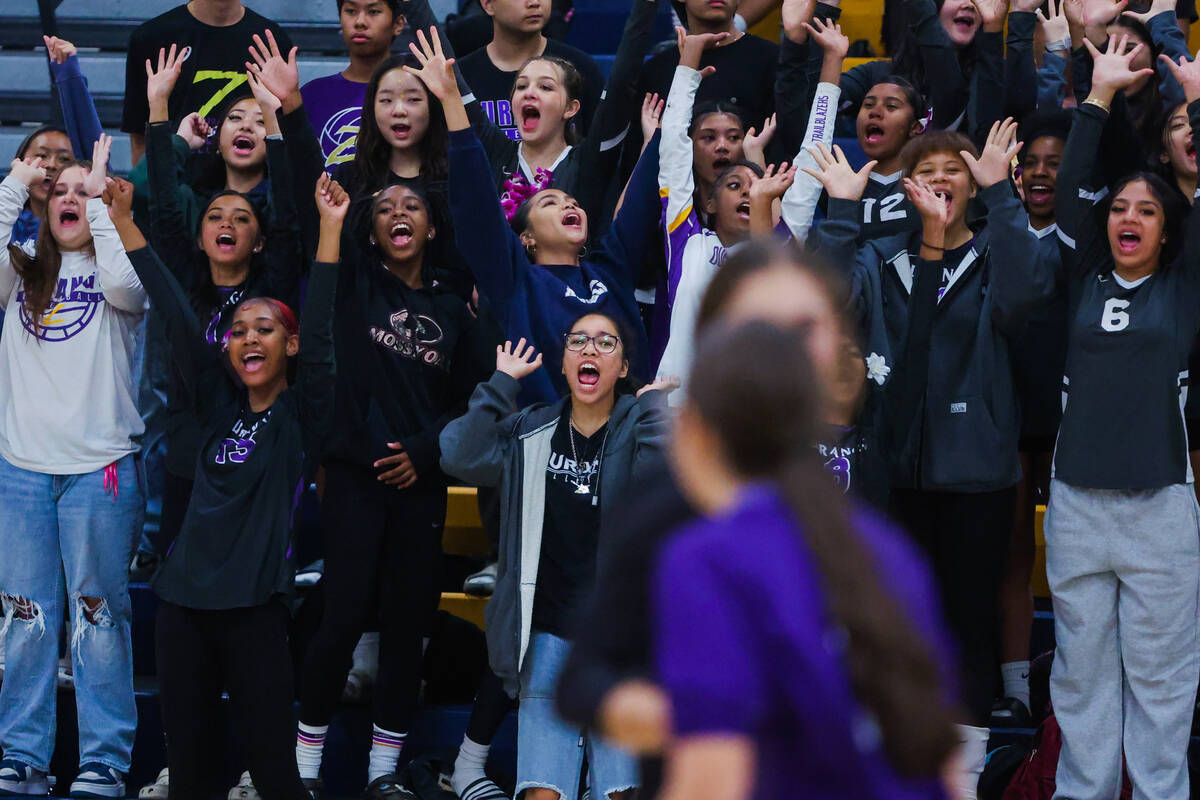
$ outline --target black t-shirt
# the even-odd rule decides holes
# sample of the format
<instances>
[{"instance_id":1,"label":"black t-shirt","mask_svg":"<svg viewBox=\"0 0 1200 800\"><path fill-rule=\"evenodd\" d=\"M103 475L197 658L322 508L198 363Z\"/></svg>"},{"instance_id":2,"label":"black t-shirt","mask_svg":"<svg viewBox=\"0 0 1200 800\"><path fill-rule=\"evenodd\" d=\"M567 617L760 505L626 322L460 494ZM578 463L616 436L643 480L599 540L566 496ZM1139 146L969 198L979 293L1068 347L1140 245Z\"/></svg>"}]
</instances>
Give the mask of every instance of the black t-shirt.
<instances>
[{"instance_id":1,"label":"black t-shirt","mask_svg":"<svg viewBox=\"0 0 1200 800\"><path fill-rule=\"evenodd\" d=\"M149 112L146 91L147 78L144 64L148 58L157 67L158 51L173 44L191 49L169 101L169 115L173 124L195 110L210 117L230 94L247 95L245 62L251 59L248 52L254 33L262 36L267 29L271 30L282 52L286 55L292 46L291 38L277 24L246 7L241 21L230 26L217 27L204 24L191 15L184 4L142 23L131 35L126 64L125 100L121 131L143 135Z\"/></svg>"},{"instance_id":2,"label":"black t-shirt","mask_svg":"<svg viewBox=\"0 0 1200 800\"><path fill-rule=\"evenodd\" d=\"M745 115L744 125L761 129L762 122L775 111L775 76L779 55L778 45L747 33L731 44L705 50L701 57L701 67L716 66L716 73L704 79L697 90L695 101L696 108L708 101L719 101L733 102ZM646 94L656 92L664 98L668 95L679 60L679 51L673 46L647 60L642 71L636 96L640 98Z\"/></svg>"},{"instance_id":3,"label":"black t-shirt","mask_svg":"<svg viewBox=\"0 0 1200 800\"><path fill-rule=\"evenodd\" d=\"M271 408L258 413L246 406L241 411L225 438L220 441L214 438L209 443L205 457L214 475L214 483L221 483L220 479L216 475L233 472L248 459L255 447L257 435L270 419Z\"/></svg>"},{"instance_id":4,"label":"black t-shirt","mask_svg":"<svg viewBox=\"0 0 1200 800\"><path fill-rule=\"evenodd\" d=\"M961 268L975 244L975 239L973 238L958 247L946 249L943 254L943 270L939 285L938 296L939 302L948 290L952 276Z\"/></svg>"},{"instance_id":5,"label":"black t-shirt","mask_svg":"<svg viewBox=\"0 0 1200 800\"><path fill-rule=\"evenodd\" d=\"M521 138L511 107L512 91L518 72L502 72L490 61L485 48L480 48L458 61L466 83L488 117L512 139L517 140ZM580 71L583 82L578 134L586 135L606 81L604 75L590 55L574 47L548 38L544 54L561 58L573 64Z\"/></svg>"},{"instance_id":6,"label":"black t-shirt","mask_svg":"<svg viewBox=\"0 0 1200 800\"><path fill-rule=\"evenodd\" d=\"M600 510L597 496L602 447L606 437L607 424L587 438L571 428L569 404L556 428L551 441L551 454L546 477L545 512L533 616L533 627L564 638L572 637L574 618L594 583L600 521Z\"/></svg>"},{"instance_id":7,"label":"black t-shirt","mask_svg":"<svg viewBox=\"0 0 1200 800\"><path fill-rule=\"evenodd\" d=\"M920 217L905 193L898 174L890 181L883 177L872 173L868 182L861 201L862 216L860 220L860 232L857 240L860 245L869 240L912 231L921 227Z\"/></svg>"}]
</instances>

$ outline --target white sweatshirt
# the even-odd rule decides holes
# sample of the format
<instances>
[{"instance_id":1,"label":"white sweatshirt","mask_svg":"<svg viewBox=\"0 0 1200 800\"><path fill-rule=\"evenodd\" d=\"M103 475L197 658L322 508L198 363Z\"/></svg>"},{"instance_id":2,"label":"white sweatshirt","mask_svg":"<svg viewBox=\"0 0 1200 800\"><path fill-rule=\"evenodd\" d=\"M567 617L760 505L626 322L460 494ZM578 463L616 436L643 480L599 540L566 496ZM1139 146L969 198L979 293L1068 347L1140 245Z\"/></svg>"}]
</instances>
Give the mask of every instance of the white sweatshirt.
<instances>
[{"instance_id":1,"label":"white sweatshirt","mask_svg":"<svg viewBox=\"0 0 1200 800\"><path fill-rule=\"evenodd\" d=\"M24 292L7 250L13 226L28 196L28 187L10 175L0 182L0 300L4 301L5 315L0 343L0 456L19 468L47 474L82 474L96 471L140 448L137 438L145 430L136 405L136 387L132 373L136 329L147 306L147 297L100 198L87 201L86 214L94 240L95 256L82 252L63 253L58 284L36 335L23 307Z\"/></svg>"}]
</instances>

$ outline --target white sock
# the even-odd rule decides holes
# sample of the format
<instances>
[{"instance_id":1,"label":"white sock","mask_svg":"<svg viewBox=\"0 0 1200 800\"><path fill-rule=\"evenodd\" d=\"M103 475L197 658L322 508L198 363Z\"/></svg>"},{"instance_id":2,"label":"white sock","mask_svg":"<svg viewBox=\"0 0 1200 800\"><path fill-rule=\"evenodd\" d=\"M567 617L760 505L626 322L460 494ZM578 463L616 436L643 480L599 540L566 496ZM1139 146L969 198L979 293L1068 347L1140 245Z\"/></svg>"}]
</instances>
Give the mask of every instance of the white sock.
<instances>
[{"instance_id":1,"label":"white sock","mask_svg":"<svg viewBox=\"0 0 1200 800\"><path fill-rule=\"evenodd\" d=\"M956 725L962 744L959 753L959 768L955 777L958 788L957 800L977 800L978 783L986 762L987 748L990 732L988 728L984 728L964 725Z\"/></svg>"},{"instance_id":2,"label":"white sock","mask_svg":"<svg viewBox=\"0 0 1200 800\"><path fill-rule=\"evenodd\" d=\"M485 767L491 745L484 745L475 742L465 735L454 765L454 769L451 779L451 784L456 794L463 798L468 787L478 780L485 777Z\"/></svg>"},{"instance_id":3,"label":"white sock","mask_svg":"<svg viewBox=\"0 0 1200 800\"><path fill-rule=\"evenodd\" d=\"M1001 669L1005 696L1021 700L1028 710L1030 705L1030 694L1029 683L1030 661L1023 661L1009 662L1001 664Z\"/></svg>"},{"instance_id":4,"label":"white sock","mask_svg":"<svg viewBox=\"0 0 1200 800\"><path fill-rule=\"evenodd\" d=\"M297 765L301 779L315 779L319 777L323 751L326 736L329 726L311 726L300 722L298 728L296 754Z\"/></svg>"},{"instance_id":5,"label":"white sock","mask_svg":"<svg viewBox=\"0 0 1200 800\"><path fill-rule=\"evenodd\" d=\"M368 765L368 784L378 778L395 772L402 747L407 733L391 732L374 725Z\"/></svg>"},{"instance_id":6,"label":"white sock","mask_svg":"<svg viewBox=\"0 0 1200 800\"><path fill-rule=\"evenodd\" d=\"M358 642L353 653L351 670L365 674L373 681L378 675L379 632L373 631L363 633Z\"/></svg>"}]
</instances>

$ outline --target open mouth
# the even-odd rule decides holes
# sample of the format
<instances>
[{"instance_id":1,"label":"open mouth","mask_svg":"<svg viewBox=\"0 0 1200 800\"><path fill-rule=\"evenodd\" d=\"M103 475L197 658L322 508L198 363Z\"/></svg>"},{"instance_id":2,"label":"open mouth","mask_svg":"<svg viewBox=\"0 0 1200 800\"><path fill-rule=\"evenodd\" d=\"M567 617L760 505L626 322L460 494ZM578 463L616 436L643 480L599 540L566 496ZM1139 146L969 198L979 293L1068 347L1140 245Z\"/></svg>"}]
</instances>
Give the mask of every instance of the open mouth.
<instances>
[{"instance_id":1,"label":"open mouth","mask_svg":"<svg viewBox=\"0 0 1200 800\"><path fill-rule=\"evenodd\" d=\"M411 130L411 125L404 123L396 123L391 126L391 130L395 138L403 140L407 138Z\"/></svg>"},{"instance_id":2,"label":"open mouth","mask_svg":"<svg viewBox=\"0 0 1200 800\"><path fill-rule=\"evenodd\" d=\"M567 227L578 228L582 227L582 215L576 211L568 211L562 218L562 224Z\"/></svg>"},{"instance_id":3,"label":"open mouth","mask_svg":"<svg viewBox=\"0 0 1200 800\"><path fill-rule=\"evenodd\" d=\"M595 387L599 381L600 374L597 363L590 361L585 361L579 367L577 377L579 384L583 387Z\"/></svg>"},{"instance_id":4,"label":"open mouth","mask_svg":"<svg viewBox=\"0 0 1200 800\"><path fill-rule=\"evenodd\" d=\"M521 107L521 127L523 133L529 133L534 131L540 121L541 115L540 110L536 105L530 104L526 104Z\"/></svg>"},{"instance_id":5,"label":"open mouth","mask_svg":"<svg viewBox=\"0 0 1200 800\"><path fill-rule=\"evenodd\" d=\"M953 195L945 190L935 190L933 194L943 200L947 207L951 206L953 202Z\"/></svg>"},{"instance_id":6,"label":"open mouth","mask_svg":"<svg viewBox=\"0 0 1200 800\"><path fill-rule=\"evenodd\" d=\"M1195 144L1190 139L1185 147L1185 153L1188 158L1195 159L1196 151Z\"/></svg>"},{"instance_id":7,"label":"open mouth","mask_svg":"<svg viewBox=\"0 0 1200 800\"><path fill-rule=\"evenodd\" d=\"M958 14L952 19L952 23L959 32L965 33L969 33L974 26L976 21L975 15L969 11L963 11Z\"/></svg>"},{"instance_id":8,"label":"open mouth","mask_svg":"<svg viewBox=\"0 0 1200 800\"><path fill-rule=\"evenodd\" d=\"M63 210L59 216L59 222L62 227L71 227L78 223L80 218L78 212L71 210Z\"/></svg>"},{"instance_id":9,"label":"open mouth","mask_svg":"<svg viewBox=\"0 0 1200 800\"><path fill-rule=\"evenodd\" d=\"M236 244L236 238L228 233L221 233L216 238L216 246L222 251L232 251Z\"/></svg>"},{"instance_id":10,"label":"open mouth","mask_svg":"<svg viewBox=\"0 0 1200 800\"><path fill-rule=\"evenodd\" d=\"M390 241L397 247L404 247L411 243L413 237L411 224L403 221L399 221L392 226L389 232Z\"/></svg>"},{"instance_id":11,"label":"open mouth","mask_svg":"<svg viewBox=\"0 0 1200 800\"><path fill-rule=\"evenodd\" d=\"M1054 197L1054 187L1044 184L1032 184L1029 188L1029 200L1031 204L1040 205L1046 205L1052 202Z\"/></svg>"},{"instance_id":12,"label":"open mouth","mask_svg":"<svg viewBox=\"0 0 1200 800\"><path fill-rule=\"evenodd\" d=\"M864 128L864 142L868 144L877 144L884 138L884 131L880 125L872 123L868 123Z\"/></svg>"},{"instance_id":13,"label":"open mouth","mask_svg":"<svg viewBox=\"0 0 1200 800\"><path fill-rule=\"evenodd\" d=\"M1141 236L1132 231L1123 231L1118 234L1118 247L1123 254L1130 254L1137 250L1141 242Z\"/></svg>"},{"instance_id":14,"label":"open mouth","mask_svg":"<svg viewBox=\"0 0 1200 800\"><path fill-rule=\"evenodd\" d=\"M712 163L713 169L715 173L719 173L731 165L733 161L726 157L722 156L715 159Z\"/></svg>"},{"instance_id":15,"label":"open mouth","mask_svg":"<svg viewBox=\"0 0 1200 800\"><path fill-rule=\"evenodd\" d=\"M260 370L265 363L265 356L259 352L243 353L242 360L242 365L245 372L250 373L254 373Z\"/></svg>"},{"instance_id":16,"label":"open mouth","mask_svg":"<svg viewBox=\"0 0 1200 800\"><path fill-rule=\"evenodd\" d=\"M248 156L254 151L254 141L248 136L240 135L233 138L232 147L234 153L241 156Z\"/></svg>"},{"instance_id":17,"label":"open mouth","mask_svg":"<svg viewBox=\"0 0 1200 800\"><path fill-rule=\"evenodd\" d=\"M739 218L748 221L750 216L750 202L747 200L738 204L735 210Z\"/></svg>"}]
</instances>

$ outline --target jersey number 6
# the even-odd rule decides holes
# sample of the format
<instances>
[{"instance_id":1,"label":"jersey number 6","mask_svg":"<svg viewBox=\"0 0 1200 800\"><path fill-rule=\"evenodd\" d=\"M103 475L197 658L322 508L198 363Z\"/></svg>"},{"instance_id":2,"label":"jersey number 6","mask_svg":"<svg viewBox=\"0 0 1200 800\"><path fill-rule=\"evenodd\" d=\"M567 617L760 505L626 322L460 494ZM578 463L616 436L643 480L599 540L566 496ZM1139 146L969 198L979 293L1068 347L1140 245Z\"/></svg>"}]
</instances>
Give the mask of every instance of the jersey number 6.
<instances>
[{"instance_id":1,"label":"jersey number 6","mask_svg":"<svg viewBox=\"0 0 1200 800\"><path fill-rule=\"evenodd\" d=\"M1130 305L1129 301L1116 298L1109 298L1105 304L1101 321L1101 327L1108 332L1118 332L1125 329L1130 321L1129 314L1125 311Z\"/></svg>"}]
</instances>

